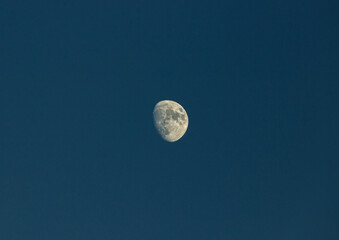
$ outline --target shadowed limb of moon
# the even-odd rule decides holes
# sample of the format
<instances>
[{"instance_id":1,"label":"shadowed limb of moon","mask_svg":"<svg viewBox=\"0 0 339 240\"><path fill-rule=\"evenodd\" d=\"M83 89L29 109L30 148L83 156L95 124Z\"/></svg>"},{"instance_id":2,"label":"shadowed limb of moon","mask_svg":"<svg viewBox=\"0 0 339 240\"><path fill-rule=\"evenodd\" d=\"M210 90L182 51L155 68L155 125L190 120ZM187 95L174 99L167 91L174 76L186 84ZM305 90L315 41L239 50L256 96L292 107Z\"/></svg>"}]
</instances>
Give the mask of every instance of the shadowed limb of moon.
<instances>
[{"instance_id":1,"label":"shadowed limb of moon","mask_svg":"<svg viewBox=\"0 0 339 240\"><path fill-rule=\"evenodd\" d=\"M153 112L154 124L158 132L165 141L172 142L179 140L185 133L188 127L188 116L184 108L179 104L173 101L169 100L164 100L157 103L154 108Z\"/></svg>"}]
</instances>

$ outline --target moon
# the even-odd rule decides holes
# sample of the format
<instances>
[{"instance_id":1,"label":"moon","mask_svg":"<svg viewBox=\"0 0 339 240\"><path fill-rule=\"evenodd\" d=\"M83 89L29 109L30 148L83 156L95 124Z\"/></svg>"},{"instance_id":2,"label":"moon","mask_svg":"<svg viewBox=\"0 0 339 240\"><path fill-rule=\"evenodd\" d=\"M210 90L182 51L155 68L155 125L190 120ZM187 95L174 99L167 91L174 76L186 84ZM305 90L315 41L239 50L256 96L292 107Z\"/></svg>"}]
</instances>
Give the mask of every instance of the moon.
<instances>
[{"instance_id":1,"label":"moon","mask_svg":"<svg viewBox=\"0 0 339 240\"><path fill-rule=\"evenodd\" d=\"M179 103L169 100L164 100L157 103L154 108L153 113L154 123L155 127L162 138L166 141L170 142L174 142L180 139L185 133L188 127L188 116L185 110Z\"/></svg>"}]
</instances>

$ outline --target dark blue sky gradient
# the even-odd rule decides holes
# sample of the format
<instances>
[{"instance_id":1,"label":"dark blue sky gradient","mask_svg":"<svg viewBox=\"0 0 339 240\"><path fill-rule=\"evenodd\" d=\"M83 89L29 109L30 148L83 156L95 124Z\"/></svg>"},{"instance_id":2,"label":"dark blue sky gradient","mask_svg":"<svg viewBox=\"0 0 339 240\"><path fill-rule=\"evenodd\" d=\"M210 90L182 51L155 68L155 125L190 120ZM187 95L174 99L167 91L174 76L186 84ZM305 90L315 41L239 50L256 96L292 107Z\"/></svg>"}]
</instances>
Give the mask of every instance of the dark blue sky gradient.
<instances>
[{"instance_id":1,"label":"dark blue sky gradient","mask_svg":"<svg viewBox=\"0 0 339 240\"><path fill-rule=\"evenodd\" d=\"M144 239L179 240L270 239L281 240L319 239L324 240L339 239L339 188L338 111L339 67L338 54L339 30L338 1L267 1L176 1L85 1L6 1L0 5L0 239L47 240L101 239L126 240ZM152 113L155 103L165 99L174 100L183 105L189 115L190 125L184 137L174 144L163 141L153 126Z\"/></svg>"}]
</instances>

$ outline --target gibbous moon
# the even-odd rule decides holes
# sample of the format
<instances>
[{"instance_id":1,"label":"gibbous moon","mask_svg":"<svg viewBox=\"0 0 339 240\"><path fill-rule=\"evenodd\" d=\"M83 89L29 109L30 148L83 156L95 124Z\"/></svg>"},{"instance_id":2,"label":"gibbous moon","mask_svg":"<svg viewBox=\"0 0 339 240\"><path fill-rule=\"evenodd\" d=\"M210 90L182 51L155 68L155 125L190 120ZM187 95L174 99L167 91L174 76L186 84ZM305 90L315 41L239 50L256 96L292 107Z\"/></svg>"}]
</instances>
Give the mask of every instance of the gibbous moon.
<instances>
[{"instance_id":1,"label":"gibbous moon","mask_svg":"<svg viewBox=\"0 0 339 240\"><path fill-rule=\"evenodd\" d=\"M185 133L188 127L188 116L184 108L179 104L173 101L168 100L164 100L157 103L154 108L153 112L154 124L158 132L164 140L170 142L174 142L180 139Z\"/></svg>"}]
</instances>

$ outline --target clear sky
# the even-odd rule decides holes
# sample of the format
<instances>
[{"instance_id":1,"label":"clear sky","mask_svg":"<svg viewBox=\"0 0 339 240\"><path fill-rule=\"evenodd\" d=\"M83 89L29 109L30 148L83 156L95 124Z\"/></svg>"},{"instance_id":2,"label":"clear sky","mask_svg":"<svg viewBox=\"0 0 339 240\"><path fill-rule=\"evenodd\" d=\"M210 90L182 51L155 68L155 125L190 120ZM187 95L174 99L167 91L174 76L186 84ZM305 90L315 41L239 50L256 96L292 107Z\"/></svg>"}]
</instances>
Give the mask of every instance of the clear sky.
<instances>
[{"instance_id":1,"label":"clear sky","mask_svg":"<svg viewBox=\"0 0 339 240\"><path fill-rule=\"evenodd\" d=\"M262 240L339 239L339 188L338 111L339 67L338 55L339 29L338 0L297 0L219 1L182 0L66 1L8 1L0 3L0 240L72 240L76 239L125 240L194 240L257 239ZM189 114L190 124L184 137L175 143L164 142L153 126L152 112L155 104L164 99L178 101Z\"/></svg>"}]
</instances>

